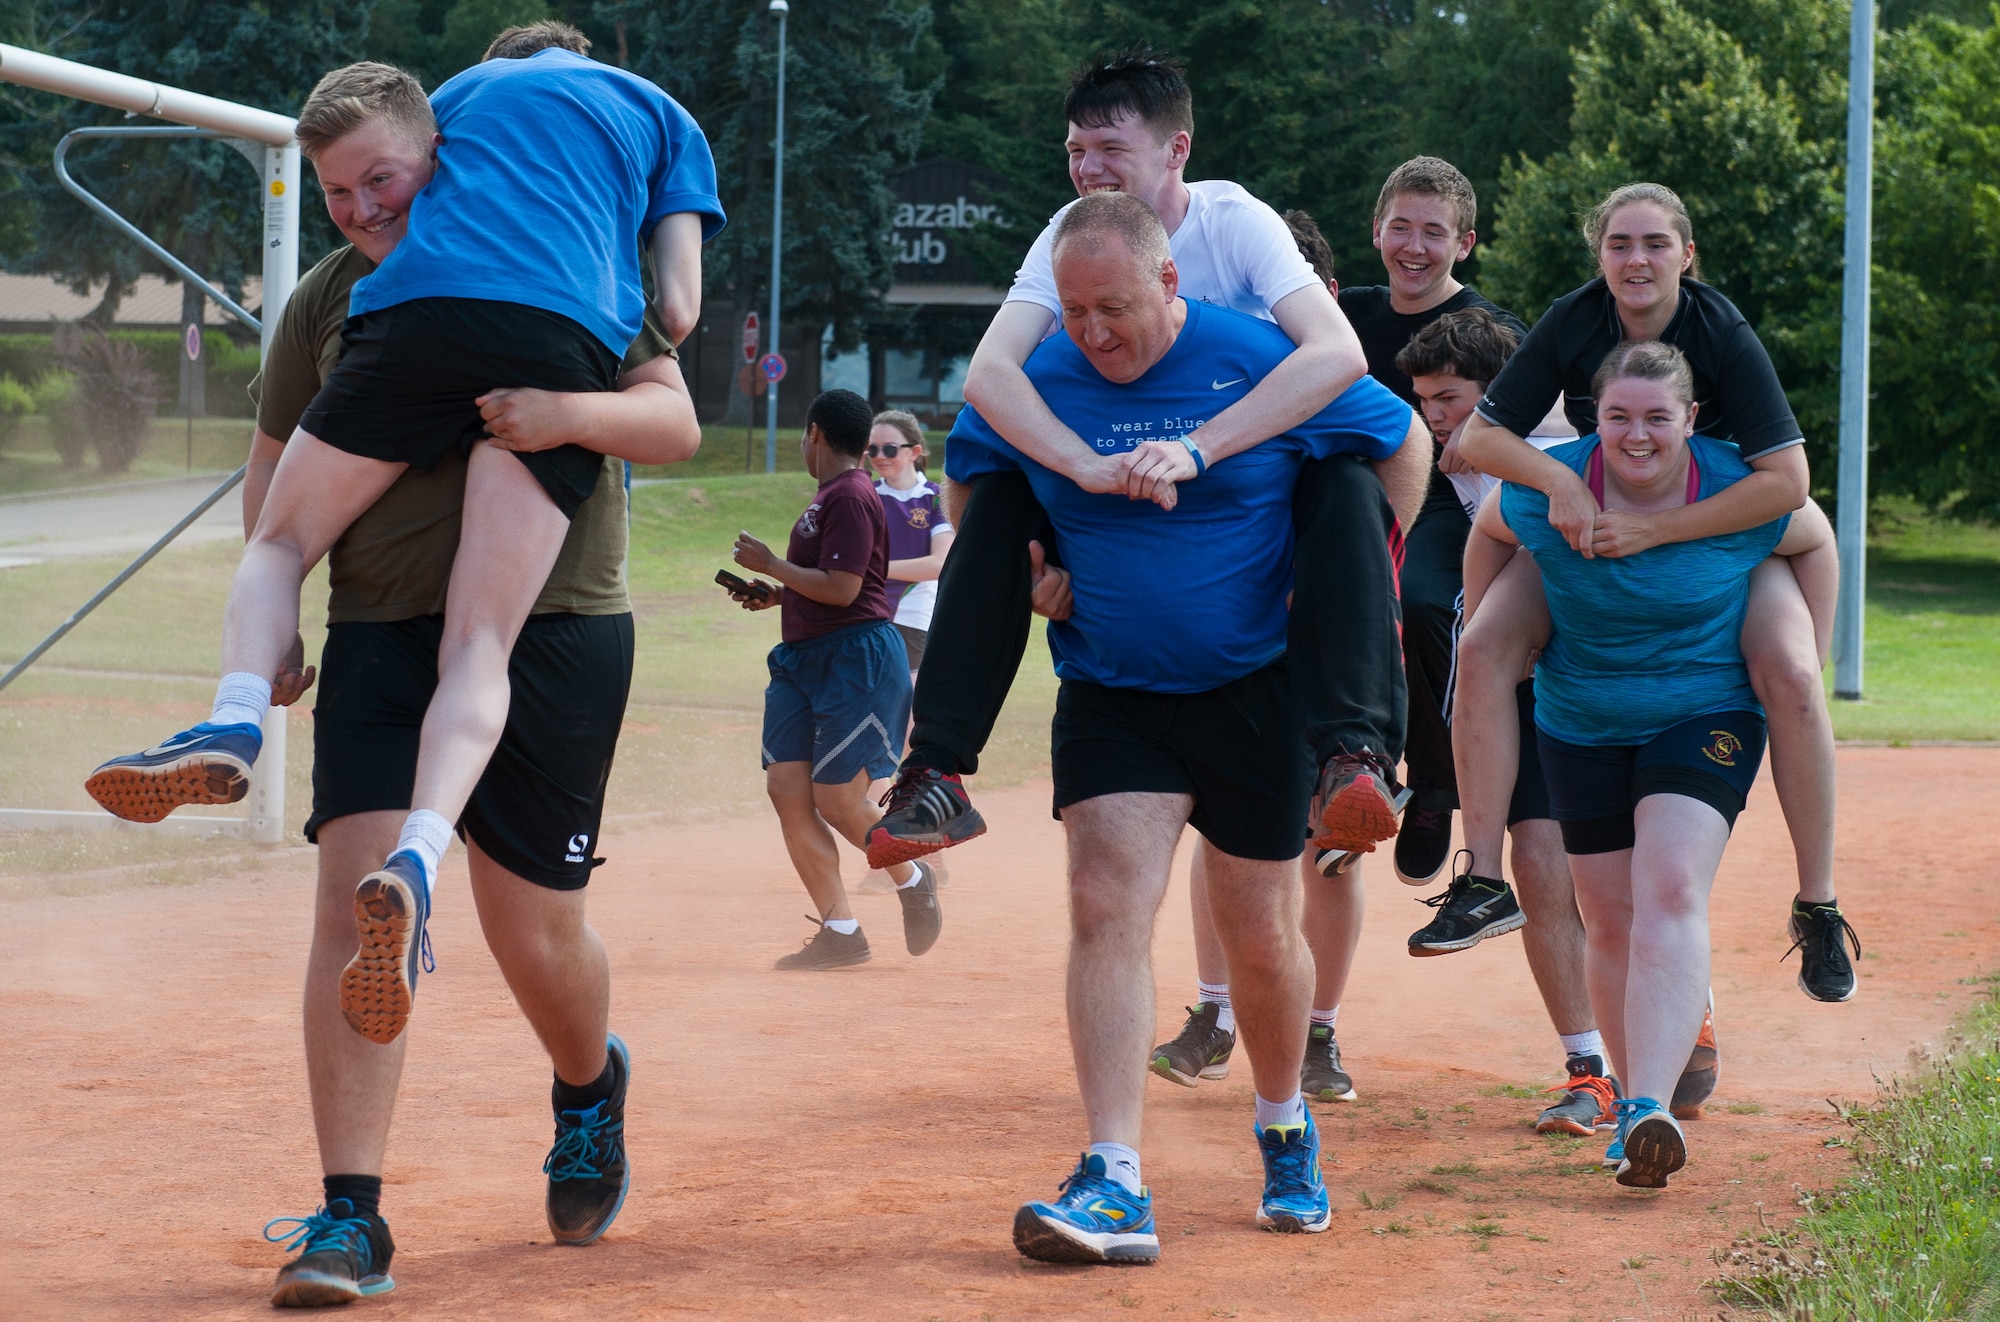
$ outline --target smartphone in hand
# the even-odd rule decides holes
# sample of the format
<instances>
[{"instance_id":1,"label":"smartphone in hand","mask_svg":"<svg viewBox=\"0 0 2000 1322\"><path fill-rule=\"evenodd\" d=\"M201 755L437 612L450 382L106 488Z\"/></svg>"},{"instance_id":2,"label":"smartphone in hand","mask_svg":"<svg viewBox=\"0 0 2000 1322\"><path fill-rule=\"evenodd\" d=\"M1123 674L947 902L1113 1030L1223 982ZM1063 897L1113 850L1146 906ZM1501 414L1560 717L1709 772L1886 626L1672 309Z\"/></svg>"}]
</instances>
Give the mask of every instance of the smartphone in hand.
<instances>
[{"instance_id":1,"label":"smartphone in hand","mask_svg":"<svg viewBox=\"0 0 2000 1322\"><path fill-rule=\"evenodd\" d=\"M771 597L772 591L769 585L761 582L752 583L743 579L727 570L719 570L713 580L733 596L750 598L760 601L766 601Z\"/></svg>"}]
</instances>

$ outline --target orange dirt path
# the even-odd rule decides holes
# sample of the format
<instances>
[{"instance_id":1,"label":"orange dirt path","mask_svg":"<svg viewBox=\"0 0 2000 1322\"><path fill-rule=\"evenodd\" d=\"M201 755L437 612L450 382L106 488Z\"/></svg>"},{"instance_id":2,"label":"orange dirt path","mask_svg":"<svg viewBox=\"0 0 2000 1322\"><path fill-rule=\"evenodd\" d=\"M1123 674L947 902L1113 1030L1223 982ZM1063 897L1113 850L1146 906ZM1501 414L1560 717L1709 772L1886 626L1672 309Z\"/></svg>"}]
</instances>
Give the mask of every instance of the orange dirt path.
<instances>
[{"instance_id":1,"label":"orange dirt path","mask_svg":"<svg viewBox=\"0 0 2000 1322\"><path fill-rule=\"evenodd\" d=\"M1727 854L1714 905L1722 1088L1691 1137L1691 1166L1663 1196L1624 1192L1584 1167L1599 1143L1540 1139L1525 1126L1539 1104L1501 1089L1547 1082L1560 1057L1513 937L1458 956L1413 961L1402 942L1425 914L1378 864L1362 951L1339 1031L1362 1101L1320 1109L1336 1222L1322 1237L1271 1237L1250 1222L1259 1185L1247 1071L1190 1092L1151 1080L1145 1156L1164 1244L1154 1269L1049 1269L1017 1258L1007 1228L1019 1201L1051 1195L1084 1141L1060 1006L1065 935L1061 837L1042 785L981 796L992 834L951 854L944 939L923 961L903 955L891 897L858 897L877 960L847 973L778 975L768 965L809 932L774 823L763 817L614 834L591 903L615 963L614 1022L636 1057L629 1125L635 1188L613 1232L587 1251L552 1247L541 1215L548 1069L480 942L458 855L448 865L433 933L441 965L423 984L387 1178L398 1289L348 1311L354 1318L605 1318L643 1316L961 1319L1091 1316L1609 1319L1715 1317L1707 1252L1758 1222L1796 1216L1794 1185L1826 1186L1848 1167L1826 1097L1862 1098L1918 1044L1939 1039L2000 947L2000 751L1843 749L1843 901L1868 946L1860 998L1845 1007L1811 1004L1795 988L1780 928L1792 887L1790 852L1767 780ZM297 992L307 935L309 856L293 851L260 876L5 905L0 1007L10 1030L0 1124L0 1316L261 1317L280 1251L258 1238L267 1217L307 1213L321 1197L298 1038ZM1177 880L1157 941L1161 1032L1175 1027L1194 982L1183 883Z\"/></svg>"}]
</instances>

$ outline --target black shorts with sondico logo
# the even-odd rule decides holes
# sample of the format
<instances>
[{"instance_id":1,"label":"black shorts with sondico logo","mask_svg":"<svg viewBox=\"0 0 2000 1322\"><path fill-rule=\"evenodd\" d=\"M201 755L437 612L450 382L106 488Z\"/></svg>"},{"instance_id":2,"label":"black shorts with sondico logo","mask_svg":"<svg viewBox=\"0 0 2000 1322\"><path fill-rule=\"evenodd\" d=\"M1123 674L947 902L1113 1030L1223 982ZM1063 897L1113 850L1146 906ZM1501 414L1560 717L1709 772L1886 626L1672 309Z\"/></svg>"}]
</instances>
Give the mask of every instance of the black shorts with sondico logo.
<instances>
[{"instance_id":1,"label":"black shorts with sondico logo","mask_svg":"<svg viewBox=\"0 0 2000 1322\"><path fill-rule=\"evenodd\" d=\"M632 615L548 614L527 619L508 665L511 699L505 731L459 822L459 831L502 867L537 885L559 890L581 889L595 865L607 783L629 691L635 649ZM435 689L443 616L429 615L399 622L338 622L328 628L314 710L313 809L304 831L310 842L327 821L359 812L409 810L422 721Z\"/></svg>"}]
</instances>

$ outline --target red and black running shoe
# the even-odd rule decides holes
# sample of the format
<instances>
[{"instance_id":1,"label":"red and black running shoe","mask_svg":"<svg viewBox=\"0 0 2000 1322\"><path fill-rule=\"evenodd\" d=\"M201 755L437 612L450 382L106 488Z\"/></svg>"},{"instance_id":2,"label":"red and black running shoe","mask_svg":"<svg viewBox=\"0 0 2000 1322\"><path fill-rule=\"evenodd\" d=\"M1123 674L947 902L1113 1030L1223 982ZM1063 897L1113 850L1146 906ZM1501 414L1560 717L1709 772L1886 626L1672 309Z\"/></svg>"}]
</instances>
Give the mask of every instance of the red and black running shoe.
<instances>
[{"instance_id":1,"label":"red and black running shoe","mask_svg":"<svg viewBox=\"0 0 2000 1322\"><path fill-rule=\"evenodd\" d=\"M870 867L883 868L915 859L973 839L987 831L982 817L970 803L960 777L927 767L903 768L882 801L886 813L867 834L867 855Z\"/></svg>"},{"instance_id":2,"label":"red and black running shoe","mask_svg":"<svg viewBox=\"0 0 2000 1322\"><path fill-rule=\"evenodd\" d=\"M1319 829L1313 840L1318 847L1360 853L1372 852L1378 842L1395 837L1399 828L1398 817L1411 795L1397 783L1387 761L1369 750L1355 754L1338 752L1324 764L1319 775L1314 800L1314 819Z\"/></svg>"}]
</instances>

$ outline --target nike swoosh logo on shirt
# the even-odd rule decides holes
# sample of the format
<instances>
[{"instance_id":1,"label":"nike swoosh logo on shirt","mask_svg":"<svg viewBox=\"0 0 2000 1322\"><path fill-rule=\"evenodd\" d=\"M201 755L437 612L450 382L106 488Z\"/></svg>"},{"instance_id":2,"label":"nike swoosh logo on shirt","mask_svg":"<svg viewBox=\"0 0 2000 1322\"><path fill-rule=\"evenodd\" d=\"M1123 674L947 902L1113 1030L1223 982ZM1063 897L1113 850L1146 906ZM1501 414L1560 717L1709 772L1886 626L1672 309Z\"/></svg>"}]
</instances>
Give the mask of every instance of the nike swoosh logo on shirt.
<instances>
[{"instance_id":1,"label":"nike swoosh logo on shirt","mask_svg":"<svg viewBox=\"0 0 2000 1322\"><path fill-rule=\"evenodd\" d=\"M1220 390L1241 383L1248 378L1237 378L1230 381L1213 381L1211 385L1211 390Z\"/></svg>"}]
</instances>

